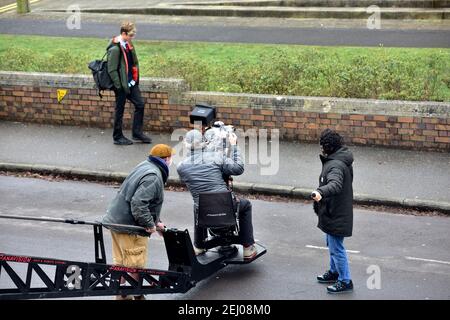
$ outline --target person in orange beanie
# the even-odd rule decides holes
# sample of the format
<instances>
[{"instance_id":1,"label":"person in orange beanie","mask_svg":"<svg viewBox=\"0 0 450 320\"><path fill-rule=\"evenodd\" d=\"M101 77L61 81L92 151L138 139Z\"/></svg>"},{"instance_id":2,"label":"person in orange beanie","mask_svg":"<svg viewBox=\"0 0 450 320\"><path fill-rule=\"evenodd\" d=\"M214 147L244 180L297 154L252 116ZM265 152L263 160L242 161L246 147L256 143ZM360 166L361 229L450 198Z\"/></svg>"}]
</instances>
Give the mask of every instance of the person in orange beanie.
<instances>
[{"instance_id":1,"label":"person in orange beanie","mask_svg":"<svg viewBox=\"0 0 450 320\"><path fill-rule=\"evenodd\" d=\"M158 144L151 149L148 159L136 166L123 182L116 196L109 205L106 215L102 218L102 223L107 224L118 224L144 227L146 231L136 231L112 226L108 227L111 232L112 240L113 262L116 265L137 268L145 268L147 263L148 251L148 237L155 232L161 230L165 227L160 218L160 214L164 198L164 187L169 175L169 167L172 162L172 155L176 152L170 146L162 144ZM133 300L132 296L117 296L116 299L121 300ZM145 299L144 296L138 296L133 299L138 300Z\"/></svg>"}]
</instances>

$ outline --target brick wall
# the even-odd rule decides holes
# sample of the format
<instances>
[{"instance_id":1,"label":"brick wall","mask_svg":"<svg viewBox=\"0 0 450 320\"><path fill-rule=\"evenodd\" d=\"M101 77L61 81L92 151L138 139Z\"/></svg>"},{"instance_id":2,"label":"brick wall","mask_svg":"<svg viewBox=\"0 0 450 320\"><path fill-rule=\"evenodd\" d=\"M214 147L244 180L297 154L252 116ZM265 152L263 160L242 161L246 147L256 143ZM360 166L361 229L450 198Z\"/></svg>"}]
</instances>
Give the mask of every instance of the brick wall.
<instances>
[{"instance_id":1,"label":"brick wall","mask_svg":"<svg viewBox=\"0 0 450 320\"><path fill-rule=\"evenodd\" d=\"M103 98L99 97L95 89L70 89L62 101L58 103L56 89L49 87L5 86L0 86L0 119L47 124L70 125L90 126L94 127L107 128L112 126L114 111L114 94L110 91L103 93ZM168 102L168 93L142 92L142 95L145 101L146 117L145 122L147 129L152 127L158 131L163 130L164 126L161 125L166 117L174 114L174 111L170 109ZM132 121L133 109L127 106L124 115L124 127L130 127Z\"/></svg>"},{"instance_id":2,"label":"brick wall","mask_svg":"<svg viewBox=\"0 0 450 320\"><path fill-rule=\"evenodd\" d=\"M450 104L433 102L417 102L301 97L279 97L267 95L228 94L205 92L190 92L183 80L169 79L143 79L140 86L145 102L145 130L169 132L176 128L190 128L189 115L194 103L205 102L217 106L218 119L245 130L254 128L279 129L281 139L316 142L321 131L329 126L345 134L347 143L363 145L373 145L422 150L450 151ZM0 72L0 120L7 120L61 125L72 125L111 128L114 111L114 95L106 91L102 100L98 95L89 76L69 75L10 73ZM124 128L131 128L133 108L128 103L124 117ZM57 89L68 89L67 96L59 103L57 99Z\"/></svg>"},{"instance_id":3,"label":"brick wall","mask_svg":"<svg viewBox=\"0 0 450 320\"><path fill-rule=\"evenodd\" d=\"M322 130L326 128L333 128L340 132L345 133L346 141L353 144L389 146L433 150L439 149L450 150L450 120L443 118L427 118L390 116L329 113L325 114L267 110L254 110L250 115L241 112L233 114L229 113L221 114L224 119L229 118L234 125L247 129L255 126L259 128L279 128L281 136L286 139L293 140L316 142Z\"/></svg>"}]
</instances>

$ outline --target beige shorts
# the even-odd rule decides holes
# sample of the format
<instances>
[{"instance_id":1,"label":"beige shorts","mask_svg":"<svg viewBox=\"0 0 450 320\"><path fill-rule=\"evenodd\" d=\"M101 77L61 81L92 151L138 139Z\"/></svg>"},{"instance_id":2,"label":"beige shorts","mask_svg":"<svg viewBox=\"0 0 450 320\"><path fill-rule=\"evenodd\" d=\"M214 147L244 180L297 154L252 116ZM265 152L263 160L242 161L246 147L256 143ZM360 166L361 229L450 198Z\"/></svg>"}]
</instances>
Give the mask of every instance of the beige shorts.
<instances>
[{"instance_id":1,"label":"beige shorts","mask_svg":"<svg viewBox=\"0 0 450 320\"><path fill-rule=\"evenodd\" d=\"M137 235L133 235L115 232L111 231L112 241L113 264L122 266L138 268L145 268L147 264L148 248L148 244L149 238Z\"/></svg>"}]
</instances>

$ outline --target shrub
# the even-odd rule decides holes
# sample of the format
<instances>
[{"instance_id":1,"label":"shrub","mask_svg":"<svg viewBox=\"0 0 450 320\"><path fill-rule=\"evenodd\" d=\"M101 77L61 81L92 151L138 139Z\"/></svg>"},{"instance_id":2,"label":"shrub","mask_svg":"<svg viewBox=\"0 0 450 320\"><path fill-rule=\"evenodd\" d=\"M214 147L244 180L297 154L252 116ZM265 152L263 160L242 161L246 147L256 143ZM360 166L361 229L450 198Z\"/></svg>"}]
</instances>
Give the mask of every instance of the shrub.
<instances>
[{"instance_id":1,"label":"shrub","mask_svg":"<svg viewBox=\"0 0 450 320\"><path fill-rule=\"evenodd\" d=\"M164 42L153 43L142 42L138 43L141 76L183 78L188 82L192 90L287 95L388 99L450 101L450 50L443 49L345 48L255 45L207 44ZM105 45L104 41L91 39L88 47L83 47L84 40L78 39L31 37L15 37L11 39L3 34L2 38L7 40L0 43L14 43L13 48L0 44L0 70L8 70L90 74L86 63L102 56Z\"/></svg>"}]
</instances>

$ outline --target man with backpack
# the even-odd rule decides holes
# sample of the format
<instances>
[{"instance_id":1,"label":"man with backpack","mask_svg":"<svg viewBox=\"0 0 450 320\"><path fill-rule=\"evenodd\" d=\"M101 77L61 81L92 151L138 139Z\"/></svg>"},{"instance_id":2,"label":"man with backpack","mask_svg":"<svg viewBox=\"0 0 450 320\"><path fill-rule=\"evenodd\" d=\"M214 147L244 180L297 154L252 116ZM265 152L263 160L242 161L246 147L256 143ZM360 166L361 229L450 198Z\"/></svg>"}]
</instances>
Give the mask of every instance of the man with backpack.
<instances>
[{"instance_id":1,"label":"man with backpack","mask_svg":"<svg viewBox=\"0 0 450 320\"><path fill-rule=\"evenodd\" d=\"M124 136L122 130L123 116L126 100L129 100L135 106L132 129L132 139L147 143L151 143L152 139L143 133L144 103L139 87L139 65L135 49L131 42L136 33L136 29L134 23L130 22L125 22L121 24L120 35L113 38L110 42L107 48L108 59L107 64L108 72L114 85L113 89L115 94L116 103L115 104L115 110L113 134L114 144L121 145L129 145L134 143Z\"/></svg>"}]
</instances>

